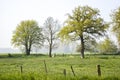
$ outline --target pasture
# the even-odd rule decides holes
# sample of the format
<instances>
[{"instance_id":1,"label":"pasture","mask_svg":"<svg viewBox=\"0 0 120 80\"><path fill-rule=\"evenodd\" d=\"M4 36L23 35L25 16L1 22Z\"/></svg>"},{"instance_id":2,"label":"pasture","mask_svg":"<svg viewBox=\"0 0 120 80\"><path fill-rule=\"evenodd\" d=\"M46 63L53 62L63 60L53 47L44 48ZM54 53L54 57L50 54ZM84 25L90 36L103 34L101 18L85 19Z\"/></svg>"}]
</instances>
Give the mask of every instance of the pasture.
<instances>
[{"instance_id":1,"label":"pasture","mask_svg":"<svg viewBox=\"0 0 120 80\"><path fill-rule=\"evenodd\" d=\"M14 54L10 55L6 54L1 54L0 57L0 80L120 80L120 55L92 55L94 54L89 55L85 55L86 57L85 59L81 59L79 55L80 54L72 55L58 55L52 58L50 58L46 55L38 54L33 54L29 56L26 56L22 54ZM97 71L97 67L95 67L99 64L101 67L101 76L98 76ZM71 65L72 66L75 74L75 77L71 69Z\"/></svg>"}]
</instances>

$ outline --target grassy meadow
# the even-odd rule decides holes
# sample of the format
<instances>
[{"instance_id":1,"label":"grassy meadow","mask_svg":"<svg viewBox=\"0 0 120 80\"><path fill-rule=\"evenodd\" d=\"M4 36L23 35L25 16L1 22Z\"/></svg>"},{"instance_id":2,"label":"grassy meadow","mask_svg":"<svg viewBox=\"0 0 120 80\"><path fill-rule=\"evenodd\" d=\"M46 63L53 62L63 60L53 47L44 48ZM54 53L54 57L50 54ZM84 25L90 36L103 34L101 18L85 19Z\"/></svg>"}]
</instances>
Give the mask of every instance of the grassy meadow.
<instances>
[{"instance_id":1,"label":"grassy meadow","mask_svg":"<svg viewBox=\"0 0 120 80\"><path fill-rule=\"evenodd\" d=\"M29 56L26 56L22 54L14 54L10 55L6 54L1 54L0 57L0 80L120 80L120 55L97 55L90 54L92 55L86 55L86 57L85 59L81 59L79 55L58 55L52 58L50 58L46 55L38 54L33 54ZM101 76L98 76L97 72L97 68L96 67L98 64L101 65ZM71 65L72 66L74 70L75 76L73 74L71 69ZM44 61L45 61L47 70L46 68L45 70L45 66ZM66 75L65 73L64 69L65 71L66 69ZM21 65L22 67L22 72L21 69Z\"/></svg>"}]
</instances>

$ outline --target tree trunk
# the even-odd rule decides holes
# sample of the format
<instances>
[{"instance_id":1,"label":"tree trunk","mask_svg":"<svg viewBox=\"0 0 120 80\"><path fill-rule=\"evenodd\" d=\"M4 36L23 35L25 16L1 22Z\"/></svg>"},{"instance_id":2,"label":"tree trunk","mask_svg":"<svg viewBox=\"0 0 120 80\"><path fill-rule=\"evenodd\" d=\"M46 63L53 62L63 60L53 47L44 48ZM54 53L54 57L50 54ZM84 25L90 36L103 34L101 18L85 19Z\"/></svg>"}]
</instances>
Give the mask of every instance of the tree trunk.
<instances>
[{"instance_id":1,"label":"tree trunk","mask_svg":"<svg viewBox=\"0 0 120 80\"><path fill-rule=\"evenodd\" d=\"M26 49L26 55L30 55L30 50L28 49Z\"/></svg>"},{"instance_id":2,"label":"tree trunk","mask_svg":"<svg viewBox=\"0 0 120 80\"><path fill-rule=\"evenodd\" d=\"M30 55L30 52L29 49L27 55Z\"/></svg>"},{"instance_id":3,"label":"tree trunk","mask_svg":"<svg viewBox=\"0 0 120 80\"><path fill-rule=\"evenodd\" d=\"M27 45L25 45L25 47L26 55L30 55L30 48L29 50Z\"/></svg>"},{"instance_id":4,"label":"tree trunk","mask_svg":"<svg viewBox=\"0 0 120 80\"><path fill-rule=\"evenodd\" d=\"M52 38L53 34L52 36L52 31L51 29L50 36L50 42L49 46L50 44L49 49L49 57L52 57Z\"/></svg>"},{"instance_id":5,"label":"tree trunk","mask_svg":"<svg viewBox=\"0 0 120 80\"><path fill-rule=\"evenodd\" d=\"M84 58L84 41L83 36L84 35L80 36L81 42L81 58Z\"/></svg>"},{"instance_id":6,"label":"tree trunk","mask_svg":"<svg viewBox=\"0 0 120 80\"><path fill-rule=\"evenodd\" d=\"M50 44L49 51L49 57L52 57L52 44Z\"/></svg>"}]
</instances>

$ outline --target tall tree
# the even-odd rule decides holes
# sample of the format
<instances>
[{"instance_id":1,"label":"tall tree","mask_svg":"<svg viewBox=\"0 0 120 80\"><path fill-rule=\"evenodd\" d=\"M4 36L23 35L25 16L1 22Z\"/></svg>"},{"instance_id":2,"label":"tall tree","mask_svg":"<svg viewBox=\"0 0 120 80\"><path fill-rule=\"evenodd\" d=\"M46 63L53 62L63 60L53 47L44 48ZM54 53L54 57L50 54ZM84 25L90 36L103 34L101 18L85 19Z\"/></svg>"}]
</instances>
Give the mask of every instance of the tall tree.
<instances>
[{"instance_id":1,"label":"tall tree","mask_svg":"<svg viewBox=\"0 0 120 80\"><path fill-rule=\"evenodd\" d=\"M120 7L114 11L111 16L112 18L112 27L113 25L112 30L115 34L115 35L117 38L118 44L120 49Z\"/></svg>"},{"instance_id":2,"label":"tall tree","mask_svg":"<svg viewBox=\"0 0 120 80\"><path fill-rule=\"evenodd\" d=\"M67 39L76 40L80 40L81 42L80 41L81 45L80 43L81 47L81 58L84 58L84 48L85 50L84 44L86 39L89 38L94 38L94 36L101 36L99 35L103 36L105 32L106 27L107 29L107 24L105 24L105 23L101 17L100 18L99 10L91 8L92 7L86 6L79 6L73 10L72 13L73 13L72 15L68 14L68 18L65 23L66 23L64 27L63 27L59 33L60 38L63 40Z\"/></svg>"},{"instance_id":3,"label":"tall tree","mask_svg":"<svg viewBox=\"0 0 120 80\"><path fill-rule=\"evenodd\" d=\"M57 40L58 41L57 35L56 35L60 28L60 26L57 20L55 20L51 17L48 17L45 22L44 25L43 32L44 30L44 36L46 41L45 46L47 46L48 49L49 47L49 57L52 57L52 50L55 48L57 48L58 44Z\"/></svg>"},{"instance_id":4,"label":"tall tree","mask_svg":"<svg viewBox=\"0 0 120 80\"><path fill-rule=\"evenodd\" d=\"M27 21L23 21L18 25L17 25L16 29L13 34L12 39L12 44L17 47L19 46L23 46L25 49L25 51L26 55L30 55L30 53L32 46L36 46L36 45L40 47L42 44L43 46L43 40L44 40L42 32L41 34L42 30L41 27L40 29L36 21L32 20L25 20Z\"/></svg>"}]
</instances>

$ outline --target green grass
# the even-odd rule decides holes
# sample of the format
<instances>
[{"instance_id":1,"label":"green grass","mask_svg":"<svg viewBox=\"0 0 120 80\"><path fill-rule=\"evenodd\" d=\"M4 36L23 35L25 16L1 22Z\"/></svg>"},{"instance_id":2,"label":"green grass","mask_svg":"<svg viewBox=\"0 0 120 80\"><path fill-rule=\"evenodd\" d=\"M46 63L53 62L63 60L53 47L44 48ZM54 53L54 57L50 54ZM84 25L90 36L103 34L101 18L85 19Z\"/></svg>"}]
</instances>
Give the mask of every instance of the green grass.
<instances>
[{"instance_id":1,"label":"green grass","mask_svg":"<svg viewBox=\"0 0 120 80\"><path fill-rule=\"evenodd\" d=\"M49 58L48 56L39 54L33 54L29 56L27 56L20 54L13 54L10 56L6 54L2 54L1 56L0 54L0 80L120 80L120 75L119 77L120 71L120 55L86 55L86 57L85 59L81 59L78 54L74 55L67 55L63 57L62 55L59 55L53 58ZM97 72L96 65L97 65L100 64L101 66L102 77L98 77ZM44 61L44 60L46 61L47 69L48 73L45 72ZM72 66L76 75L74 78L74 75L72 73L70 66ZM23 72L21 74L21 70L20 68L21 64L23 68ZM66 69L66 77L63 73L63 70Z\"/></svg>"}]
</instances>

